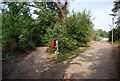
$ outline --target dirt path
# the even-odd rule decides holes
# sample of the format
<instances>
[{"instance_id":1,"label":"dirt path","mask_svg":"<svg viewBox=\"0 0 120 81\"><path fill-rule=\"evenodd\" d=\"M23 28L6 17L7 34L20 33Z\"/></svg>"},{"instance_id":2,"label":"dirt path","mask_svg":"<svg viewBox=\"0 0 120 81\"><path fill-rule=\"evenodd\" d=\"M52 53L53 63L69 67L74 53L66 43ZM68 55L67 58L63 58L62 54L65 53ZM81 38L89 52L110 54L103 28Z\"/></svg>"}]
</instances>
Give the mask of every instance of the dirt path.
<instances>
[{"instance_id":1,"label":"dirt path","mask_svg":"<svg viewBox=\"0 0 120 81\"><path fill-rule=\"evenodd\" d=\"M115 78L115 62L113 58L112 57L112 49L111 45L107 42L107 39L105 39L101 41L94 44L83 53L81 54L70 62L73 64L69 66L66 70L66 75L67 73L66 77L72 79L70 78L75 79L111 79Z\"/></svg>"},{"instance_id":2,"label":"dirt path","mask_svg":"<svg viewBox=\"0 0 120 81\"><path fill-rule=\"evenodd\" d=\"M115 63L111 53L112 53L112 48L110 44L108 43L106 39L105 39L102 41L98 42L94 44L83 53L81 54L79 54L79 56L73 59L59 63L55 63L46 58L47 52L46 54L47 47L40 47L38 48L19 62L17 64L14 68L15 68L8 76L2 78L17 79L64 79L62 78L67 79L65 78L70 79L114 79L115 77Z\"/></svg>"}]
</instances>

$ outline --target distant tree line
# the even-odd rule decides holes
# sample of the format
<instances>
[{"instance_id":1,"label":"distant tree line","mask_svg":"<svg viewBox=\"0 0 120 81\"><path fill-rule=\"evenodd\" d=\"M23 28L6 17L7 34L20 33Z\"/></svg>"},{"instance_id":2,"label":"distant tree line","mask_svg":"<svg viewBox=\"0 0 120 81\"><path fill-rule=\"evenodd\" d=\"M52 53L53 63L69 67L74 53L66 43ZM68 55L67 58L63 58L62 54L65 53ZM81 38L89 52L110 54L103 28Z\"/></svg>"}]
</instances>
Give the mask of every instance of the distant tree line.
<instances>
[{"instance_id":1,"label":"distant tree line","mask_svg":"<svg viewBox=\"0 0 120 81\"><path fill-rule=\"evenodd\" d=\"M104 29L104 32L102 29L98 29L97 32L98 32L98 36L102 37L106 37L107 39L108 35L108 31L107 33Z\"/></svg>"}]
</instances>

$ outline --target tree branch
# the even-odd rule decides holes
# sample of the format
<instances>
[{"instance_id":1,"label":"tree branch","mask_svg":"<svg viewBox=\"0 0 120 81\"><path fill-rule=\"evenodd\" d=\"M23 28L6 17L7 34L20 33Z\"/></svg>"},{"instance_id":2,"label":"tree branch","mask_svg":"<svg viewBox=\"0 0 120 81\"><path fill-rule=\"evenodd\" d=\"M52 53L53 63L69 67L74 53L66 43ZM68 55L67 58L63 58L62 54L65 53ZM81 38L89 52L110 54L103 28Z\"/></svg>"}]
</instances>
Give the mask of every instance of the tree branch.
<instances>
[{"instance_id":1,"label":"tree branch","mask_svg":"<svg viewBox=\"0 0 120 81\"><path fill-rule=\"evenodd\" d=\"M63 17L64 15L65 17L63 10L58 1L59 0L55 0L55 3L57 7L60 11Z\"/></svg>"},{"instance_id":2,"label":"tree branch","mask_svg":"<svg viewBox=\"0 0 120 81\"><path fill-rule=\"evenodd\" d=\"M64 10L65 9L66 9L68 4L67 1L68 0L65 0Z\"/></svg>"},{"instance_id":3,"label":"tree branch","mask_svg":"<svg viewBox=\"0 0 120 81\"><path fill-rule=\"evenodd\" d=\"M45 14L46 12L43 8L33 5L32 5L25 3L25 5L37 8L41 9Z\"/></svg>"}]
</instances>

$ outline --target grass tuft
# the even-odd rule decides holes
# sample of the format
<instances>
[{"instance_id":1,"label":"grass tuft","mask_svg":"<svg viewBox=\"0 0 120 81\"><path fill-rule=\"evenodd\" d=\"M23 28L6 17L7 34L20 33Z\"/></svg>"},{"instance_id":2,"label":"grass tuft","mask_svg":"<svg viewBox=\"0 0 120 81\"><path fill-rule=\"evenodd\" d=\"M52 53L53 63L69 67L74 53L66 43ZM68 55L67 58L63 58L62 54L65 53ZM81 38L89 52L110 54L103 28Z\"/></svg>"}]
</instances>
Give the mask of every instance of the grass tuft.
<instances>
[{"instance_id":1,"label":"grass tuft","mask_svg":"<svg viewBox=\"0 0 120 81\"><path fill-rule=\"evenodd\" d=\"M49 53L48 58L56 62L60 62L70 59L75 58L77 56L81 53L85 51L88 47L79 47L78 49L71 51L65 54L59 54L57 58L56 58L54 54L50 54Z\"/></svg>"},{"instance_id":2,"label":"grass tuft","mask_svg":"<svg viewBox=\"0 0 120 81\"><path fill-rule=\"evenodd\" d=\"M120 40L116 41L112 44L113 47L117 47L120 46ZM111 42L110 41L110 43L111 43Z\"/></svg>"}]
</instances>

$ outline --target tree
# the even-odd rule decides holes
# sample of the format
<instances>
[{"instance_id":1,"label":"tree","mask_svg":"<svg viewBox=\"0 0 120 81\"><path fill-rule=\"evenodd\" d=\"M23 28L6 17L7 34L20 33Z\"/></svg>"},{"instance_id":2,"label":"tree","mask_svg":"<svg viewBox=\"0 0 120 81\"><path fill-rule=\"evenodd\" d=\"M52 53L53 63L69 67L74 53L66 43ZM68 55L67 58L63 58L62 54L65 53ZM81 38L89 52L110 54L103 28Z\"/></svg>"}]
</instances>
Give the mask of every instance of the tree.
<instances>
[{"instance_id":1,"label":"tree","mask_svg":"<svg viewBox=\"0 0 120 81\"><path fill-rule=\"evenodd\" d=\"M86 43L90 41L90 37L92 33L93 27L93 23L92 23L90 18L91 18L90 12L83 11L82 13L78 13L71 16L66 19L65 25L64 29L65 27L64 31L67 33L63 35L67 35L65 36L69 37L75 40L79 43L78 46L82 46L82 44L85 45L83 44L88 44Z\"/></svg>"},{"instance_id":2,"label":"tree","mask_svg":"<svg viewBox=\"0 0 120 81\"><path fill-rule=\"evenodd\" d=\"M117 18L118 16L116 23L115 21L116 26L113 30L114 32L113 36L114 35L113 37L114 41L119 41L120 39L120 1L118 0L113 2L114 6L113 10L112 8L113 14L114 12L116 16L117 14ZM112 32L111 34L112 31L112 29L109 33L109 38L110 42L111 40L112 36L111 38Z\"/></svg>"},{"instance_id":3,"label":"tree","mask_svg":"<svg viewBox=\"0 0 120 81\"><path fill-rule=\"evenodd\" d=\"M113 14L114 12L116 16L116 13L118 17L118 21L115 23L118 25L120 25L119 22L120 24L120 15L119 17L120 12L117 11L120 11L120 1L118 0L113 2L114 4L114 8L112 10Z\"/></svg>"},{"instance_id":4,"label":"tree","mask_svg":"<svg viewBox=\"0 0 120 81\"><path fill-rule=\"evenodd\" d=\"M33 42L32 37L31 27L33 27L31 23L33 22L33 19L31 17L30 10L27 6L26 8L23 3L13 2L7 2L4 4L8 5L7 9L3 8L2 11L2 43L3 47L2 48L3 52L2 50L3 54L3 59L8 59L8 57L14 54L15 54L15 53L17 49L17 53L19 50L20 54L22 52L24 52L30 49L33 49L35 46Z\"/></svg>"},{"instance_id":5,"label":"tree","mask_svg":"<svg viewBox=\"0 0 120 81\"><path fill-rule=\"evenodd\" d=\"M36 8L40 9L40 11L45 12L43 13L47 15L49 13L47 11L51 10L51 9L56 11L58 13L59 17L59 18L56 20L60 22L64 21L67 16L67 8L68 4L67 0L64 1L66 2L63 3L57 0L54 1L56 2L43 2L45 1L41 2L35 2L31 3L25 2L25 5Z\"/></svg>"},{"instance_id":6,"label":"tree","mask_svg":"<svg viewBox=\"0 0 120 81\"><path fill-rule=\"evenodd\" d=\"M64 5L61 3L57 1L59 0L55 0L55 3L59 11L59 15L60 19L58 20L63 21L64 21L67 16L67 7L68 3L67 0L65 0Z\"/></svg>"},{"instance_id":7,"label":"tree","mask_svg":"<svg viewBox=\"0 0 120 81\"><path fill-rule=\"evenodd\" d=\"M113 41L120 41L120 27L118 28L116 28L113 30L114 31L113 35ZM112 39L112 31L110 31L109 32L109 41L111 41Z\"/></svg>"},{"instance_id":8,"label":"tree","mask_svg":"<svg viewBox=\"0 0 120 81\"><path fill-rule=\"evenodd\" d=\"M98 36L103 37L108 37L108 33L107 32L102 30L103 29L98 29L97 32L98 32Z\"/></svg>"},{"instance_id":9,"label":"tree","mask_svg":"<svg viewBox=\"0 0 120 81\"><path fill-rule=\"evenodd\" d=\"M6 8L6 10L3 9L2 11L3 13L2 14L3 20L2 24L3 22L2 26L3 38L3 47L6 47L7 50L5 50L10 52L13 51L19 38L18 34L19 36L19 30L18 32L19 28L18 20L19 18L18 19L19 15L18 13L20 9L18 11L16 3L6 3L8 4L9 12Z\"/></svg>"},{"instance_id":10,"label":"tree","mask_svg":"<svg viewBox=\"0 0 120 81\"><path fill-rule=\"evenodd\" d=\"M3 58L5 58L13 54L17 54L14 52L26 52L31 49L35 48L37 46L44 45L48 44L50 48L51 44L51 40L55 40L56 38L57 33L59 37L59 47L60 51L64 51L68 50L70 51L79 47L80 46L86 46L89 41L90 41L91 35L93 28L93 24L91 20L91 17L90 12L83 11L83 12L75 14L71 16L67 17L67 5L68 5L67 1L63 3L60 2L56 0L56 2L4 2L4 4L8 6L7 9L3 8L2 7L3 25L3 30L2 28L3 35ZM35 19L32 18L32 14L35 14L39 16ZM31 13L30 8L33 7L34 7L34 13ZM63 28L58 32L57 30L58 26L60 26Z\"/></svg>"}]
</instances>

